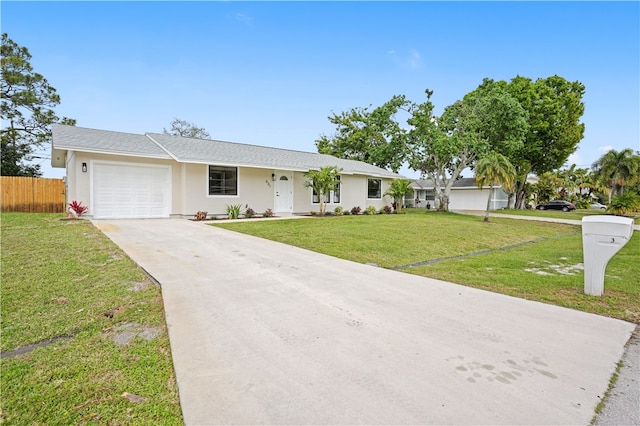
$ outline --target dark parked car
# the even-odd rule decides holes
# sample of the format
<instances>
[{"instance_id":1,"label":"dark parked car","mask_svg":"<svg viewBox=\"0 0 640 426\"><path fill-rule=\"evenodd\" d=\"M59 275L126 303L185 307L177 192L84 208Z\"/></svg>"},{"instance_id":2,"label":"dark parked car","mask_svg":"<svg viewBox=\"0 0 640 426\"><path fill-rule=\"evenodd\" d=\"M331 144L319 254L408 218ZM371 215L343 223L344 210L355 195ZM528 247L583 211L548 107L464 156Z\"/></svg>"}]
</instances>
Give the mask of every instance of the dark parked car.
<instances>
[{"instance_id":1,"label":"dark parked car","mask_svg":"<svg viewBox=\"0 0 640 426\"><path fill-rule=\"evenodd\" d=\"M546 203L537 205L537 210L561 210L566 212L577 209L574 204L563 200L553 200Z\"/></svg>"}]
</instances>

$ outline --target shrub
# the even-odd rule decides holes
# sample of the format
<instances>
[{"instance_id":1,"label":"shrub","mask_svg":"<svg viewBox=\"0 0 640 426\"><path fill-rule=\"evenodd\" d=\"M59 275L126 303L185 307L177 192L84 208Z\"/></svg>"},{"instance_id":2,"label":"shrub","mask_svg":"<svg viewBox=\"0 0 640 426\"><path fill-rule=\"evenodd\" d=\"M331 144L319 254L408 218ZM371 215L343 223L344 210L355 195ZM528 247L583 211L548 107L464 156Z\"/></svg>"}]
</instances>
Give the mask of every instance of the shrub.
<instances>
[{"instance_id":1,"label":"shrub","mask_svg":"<svg viewBox=\"0 0 640 426\"><path fill-rule=\"evenodd\" d=\"M590 202L587 200L580 200L575 203L577 209L586 209L590 208Z\"/></svg>"},{"instance_id":2,"label":"shrub","mask_svg":"<svg viewBox=\"0 0 640 426\"><path fill-rule=\"evenodd\" d=\"M274 216L274 212L270 208L264 211L262 215L262 216L266 218L272 217Z\"/></svg>"},{"instance_id":3,"label":"shrub","mask_svg":"<svg viewBox=\"0 0 640 426\"><path fill-rule=\"evenodd\" d=\"M378 213L376 208L374 207L376 206L369 206L365 209L364 214L367 215L375 215Z\"/></svg>"},{"instance_id":4,"label":"shrub","mask_svg":"<svg viewBox=\"0 0 640 426\"><path fill-rule=\"evenodd\" d=\"M315 211L310 211L310 215L312 216L316 216L318 213Z\"/></svg>"},{"instance_id":5,"label":"shrub","mask_svg":"<svg viewBox=\"0 0 640 426\"><path fill-rule=\"evenodd\" d=\"M631 215L640 210L640 196L632 192L625 192L624 194L613 197L606 211L615 215Z\"/></svg>"},{"instance_id":6,"label":"shrub","mask_svg":"<svg viewBox=\"0 0 640 426\"><path fill-rule=\"evenodd\" d=\"M254 210L247 205L246 208L245 213L245 217L248 218L252 218L256 214Z\"/></svg>"},{"instance_id":7,"label":"shrub","mask_svg":"<svg viewBox=\"0 0 640 426\"><path fill-rule=\"evenodd\" d=\"M356 215L360 214L361 210L362 209L358 206L355 206L350 210L352 215Z\"/></svg>"},{"instance_id":8,"label":"shrub","mask_svg":"<svg viewBox=\"0 0 640 426\"><path fill-rule=\"evenodd\" d=\"M75 217L80 217L80 216L88 211L88 207L82 205L82 202L78 202L74 200L74 201L70 202L69 205L68 210L70 214L70 218L72 214Z\"/></svg>"},{"instance_id":9,"label":"shrub","mask_svg":"<svg viewBox=\"0 0 640 426\"><path fill-rule=\"evenodd\" d=\"M380 214L391 214L393 210L390 206L386 205L380 210Z\"/></svg>"},{"instance_id":10,"label":"shrub","mask_svg":"<svg viewBox=\"0 0 640 426\"><path fill-rule=\"evenodd\" d=\"M344 211L342 207L340 206L336 206L334 210L334 215L337 216L342 216L344 213Z\"/></svg>"},{"instance_id":11,"label":"shrub","mask_svg":"<svg viewBox=\"0 0 640 426\"><path fill-rule=\"evenodd\" d=\"M344 210L343 213L345 216L350 215L351 215L351 211L349 210Z\"/></svg>"},{"instance_id":12,"label":"shrub","mask_svg":"<svg viewBox=\"0 0 640 426\"><path fill-rule=\"evenodd\" d=\"M195 214L194 219L194 220L198 221L202 221L207 219L208 212L206 211L199 211Z\"/></svg>"},{"instance_id":13,"label":"shrub","mask_svg":"<svg viewBox=\"0 0 640 426\"><path fill-rule=\"evenodd\" d=\"M241 204L237 204L233 205L227 205L226 208L227 215L229 219L238 219L242 207Z\"/></svg>"}]
</instances>

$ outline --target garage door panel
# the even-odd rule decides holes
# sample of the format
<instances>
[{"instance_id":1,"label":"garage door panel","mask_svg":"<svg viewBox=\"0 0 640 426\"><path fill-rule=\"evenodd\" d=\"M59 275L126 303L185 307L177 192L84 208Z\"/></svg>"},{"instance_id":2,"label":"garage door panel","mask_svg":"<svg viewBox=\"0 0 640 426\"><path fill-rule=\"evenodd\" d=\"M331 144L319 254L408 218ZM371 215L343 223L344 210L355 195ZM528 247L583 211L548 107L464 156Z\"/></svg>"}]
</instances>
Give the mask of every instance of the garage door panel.
<instances>
[{"instance_id":1,"label":"garage door panel","mask_svg":"<svg viewBox=\"0 0 640 426\"><path fill-rule=\"evenodd\" d=\"M92 167L93 173L92 195L93 205L93 215L97 218L160 218L169 216L171 191L170 172L170 167L154 167L136 164L117 164L97 163Z\"/></svg>"}]
</instances>

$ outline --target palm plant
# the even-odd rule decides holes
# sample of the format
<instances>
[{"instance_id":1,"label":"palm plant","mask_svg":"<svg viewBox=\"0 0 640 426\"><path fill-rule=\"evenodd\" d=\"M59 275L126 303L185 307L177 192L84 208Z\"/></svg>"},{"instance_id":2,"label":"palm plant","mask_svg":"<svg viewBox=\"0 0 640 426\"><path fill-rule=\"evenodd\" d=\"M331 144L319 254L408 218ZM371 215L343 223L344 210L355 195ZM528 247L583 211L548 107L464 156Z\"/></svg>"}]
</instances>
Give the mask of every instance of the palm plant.
<instances>
[{"instance_id":1,"label":"palm plant","mask_svg":"<svg viewBox=\"0 0 640 426\"><path fill-rule=\"evenodd\" d=\"M602 182L606 185L609 190L609 203L611 201L612 196L623 194L625 187L633 184L638 181L640 172L640 155L634 153L632 149L628 148L621 151L611 150L606 153L591 166L594 172Z\"/></svg>"},{"instance_id":2,"label":"palm plant","mask_svg":"<svg viewBox=\"0 0 640 426\"><path fill-rule=\"evenodd\" d=\"M539 178L538 182L533 186L536 202L536 204L547 202L558 197L560 192L559 189L562 185L561 179L557 177L554 172L544 172Z\"/></svg>"},{"instance_id":3,"label":"palm plant","mask_svg":"<svg viewBox=\"0 0 640 426\"><path fill-rule=\"evenodd\" d=\"M396 204L396 212L401 213L402 204L405 196L413 193L413 189L411 186L411 181L406 179L397 179L393 180L389 188L384 195L387 195L393 198Z\"/></svg>"},{"instance_id":4,"label":"palm plant","mask_svg":"<svg viewBox=\"0 0 640 426\"><path fill-rule=\"evenodd\" d=\"M505 156L496 152L492 152L479 159L475 166L476 184L481 188L485 185L489 185L489 193L484 221L488 223L491 200L494 190L494 186L499 185L508 189L514 185L516 176L516 172L514 167Z\"/></svg>"},{"instance_id":5,"label":"palm plant","mask_svg":"<svg viewBox=\"0 0 640 426\"><path fill-rule=\"evenodd\" d=\"M336 166L326 166L328 167L323 167L318 170L310 170L304 174L307 180L305 186L313 189L314 192L318 195L319 203L319 214L324 216L325 210L325 198L330 192L333 189L340 183L339 174L342 171Z\"/></svg>"},{"instance_id":6,"label":"palm plant","mask_svg":"<svg viewBox=\"0 0 640 426\"><path fill-rule=\"evenodd\" d=\"M634 215L634 213L640 210L640 196L633 192L629 191L623 194L615 196L612 199L607 210L610 213L615 215L628 216Z\"/></svg>"}]
</instances>

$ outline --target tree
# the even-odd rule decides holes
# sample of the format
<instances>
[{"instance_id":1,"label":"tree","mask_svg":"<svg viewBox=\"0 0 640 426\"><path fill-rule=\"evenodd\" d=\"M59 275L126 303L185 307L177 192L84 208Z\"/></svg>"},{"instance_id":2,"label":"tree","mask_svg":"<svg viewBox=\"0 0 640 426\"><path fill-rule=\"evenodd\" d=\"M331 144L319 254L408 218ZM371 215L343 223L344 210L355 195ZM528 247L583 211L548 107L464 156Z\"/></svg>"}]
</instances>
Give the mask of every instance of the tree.
<instances>
[{"instance_id":1,"label":"tree","mask_svg":"<svg viewBox=\"0 0 640 426\"><path fill-rule=\"evenodd\" d=\"M54 112L54 108L60 103L60 98L56 91L41 74L35 73L30 63L32 57L27 48L20 46L8 37L8 33L3 33L1 41L1 114L3 125L0 136L1 146L1 174L11 176L41 176L40 165L29 163L36 148L40 148L51 141L51 132L50 125L58 122L68 125L75 125L75 121L66 117L59 119Z\"/></svg>"},{"instance_id":2,"label":"tree","mask_svg":"<svg viewBox=\"0 0 640 426\"><path fill-rule=\"evenodd\" d=\"M170 123L172 127L168 130L165 128L163 128L163 133L166 134L185 137L189 138L206 139L211 139L210 134L203 128L201 128L194 124L180 119L176 118Z\"/></svg>"},{"instance_id":3,"label":"tree","mask_svg":"<svg viewBox=\"0 0 640 426\"><path fill-rule=\"evenodd\" d=\"M448 107L440 117L435 117L430 99L433 92L426 90L427 101L411 109L412 116L407 122L413 127L409 132L410 157L409 162L411 168L419 171L433 181L438 201L438 209L444 212L448 210L450 192L454 182L460 177L463 170L473 166L478 158L493 150L508 155L520 148L527 130L527 118L526 113L517 101L505 90L504 86L485 79L482 85L459 101Z\"/></svg>"},{"instance_id":4,"label":"tree","mask_svg":"<svg viewBox=\"0 0 640 426\"><path fill-rule=\"evenodd\" d=\"M504 155L496 152L490 152L477 161L474 171L476 178L476 183L481 189L485 185L489 185L489 193L484 221L489 222L489 216L491 201L494 190L493 186L500 185L504 188L510 189L514 183L516 174L514 167Z\"/></svg>"},{"instance_id":5,"label":"tree","mask_svg":"<svg viewBox=\"0 0 640 426\"><path fill-rule=\"evenodd\" d=\"M528 78L517 76L508 83L503 83L510 94L517 99L528 115L528 129L524 143L521 148L507 156L516 168L517 178L514 204L516 208L524 208L525 195L524 188L528 175L533 173L538 176L560 168L576 149L584 133L584 124L579 122L584 112L584 105L582 98L585 92L585 86L578 81L570 82L561 77L555 75L544 79L539 79L534 82Z\"/></svg>"},{"instance_id":6,"label":"tree","mask_svg":"<svg viewBox=\"0 0 640 426\"><path fill-rule=\"evenodd\" d=\"M305 186L311 188L317 194L319 201L319 214L324 216L325 210L325 198L330 192L333 189L340 184L339 173L342 171L336 166L326 166L328 167L323 167L318 170L310 170L304 174L307 180L305 182Z\"/></svg>"},{"instance_id":7,"label":"tree","mask_svg":"<svg viewBox=\"0 0 640 426\"><path fill-rule=\"evenodd\" d=\"M394 96L391 100L371 111L367 108L354 108L338 115L334 114L327 119L337 127L334 135L330 137L323 135L315 142L319 153L332 155L341 158L361 161L397 172L404 162L406 157L405 132L395 119L395 113L409 105L404 96Z\"/></svg>"},{"instance_id":8,"label":"tree","mask_svg":"<svg viewBox=\"0 0 640 426\"><path fill-rule=\"evenodd\" d=\"M394 179L389 188L384 195L390 196L394 199L396 207L396 212L401 213L402 206L404 197L409 194L413 194L413 189L411 186L411 181L406 179Z\"/></svg>"},{"instance_id":9,"label":"tree","mask_svg":"<svg viewBox=\"0 0 640 426\"><path fill-rule=\"evenodd\" d=\"M634 153L632 149L627 148L621 151L611 150L606 153L591 166L598 179L609 189L609 202L611 202L612 196L622 195L626 186L635 184L639 180L640 170L640 155Z\"/></svg>"},{"instance_id":10,"label":"tree","mask_svg":"<svg viewBox=\"0 0 640 426\"><path fill-rule=\"evenodd\" d=\"M559 188L562 186L562 180L556 176L556 174L552 172L547 172L540 175L537 183L533 185L533 190L536 204L542 204L558 197Z\"/></svg>"}]
</instances>

